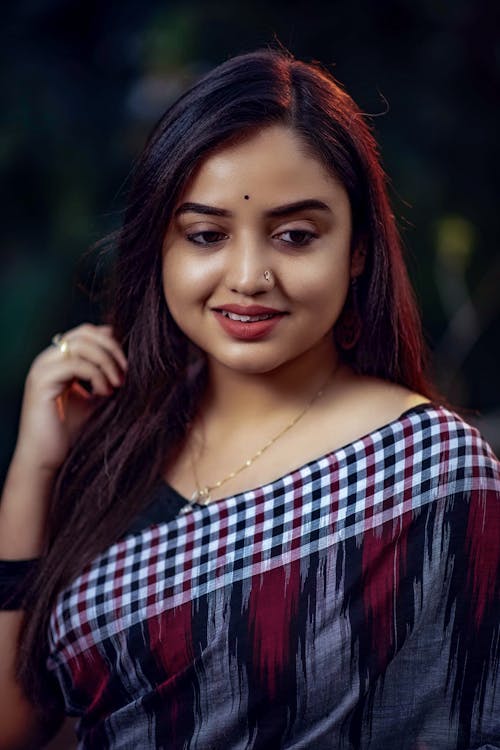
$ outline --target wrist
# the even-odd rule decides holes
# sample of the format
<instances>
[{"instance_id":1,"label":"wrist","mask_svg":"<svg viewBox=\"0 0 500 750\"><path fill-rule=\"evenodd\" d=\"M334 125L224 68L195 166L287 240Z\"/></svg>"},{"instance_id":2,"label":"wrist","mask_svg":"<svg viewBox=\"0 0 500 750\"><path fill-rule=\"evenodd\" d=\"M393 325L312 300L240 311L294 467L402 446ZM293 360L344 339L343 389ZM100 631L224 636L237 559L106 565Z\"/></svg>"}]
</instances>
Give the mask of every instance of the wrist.
<instances>
[{"instance_id":1,"label":"wrist","mask_svg":"<svg viewBox=\"0 0 500 750\"><path fill-rule=\"evenodd\" d=\"M13 474L17 476L49 482L53 481L60 467L53 467L42 464L35 458L31 452L21 445L16 445L11 461L9 469L9 474Z\"/></svg>"},{"instance_id":2,"label":"wrist","mask_svg":"<svg viewBox=\"0 0 500 750\"><path fill-rule=\"evenodd\" d=\"M9 467L0 503L0 559L16 560L36 557L43 551L48 508L54 482L55 472L28 464L19 454L15 454Z\"/></svg>"}]
</instances>

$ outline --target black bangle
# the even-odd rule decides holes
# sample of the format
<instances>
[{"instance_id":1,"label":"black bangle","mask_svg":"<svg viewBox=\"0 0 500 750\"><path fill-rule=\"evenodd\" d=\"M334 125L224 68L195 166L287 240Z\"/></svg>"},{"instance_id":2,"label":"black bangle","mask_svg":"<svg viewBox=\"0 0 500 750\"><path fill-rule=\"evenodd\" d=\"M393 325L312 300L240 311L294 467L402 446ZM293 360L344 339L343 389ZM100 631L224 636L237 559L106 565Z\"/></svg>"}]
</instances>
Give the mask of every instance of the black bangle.
<instances>
[{"instance_id":1,"label":"black bangle","mask_svg":"<svg viewBox=\"0 0 500 750\"><path fill-rule=\"evenodd\" d=\"M15 610L23 608L26 591L26 585L38 565L39 559L14 560L0 560L0 611Z\"/></svg>"}]
</instances>

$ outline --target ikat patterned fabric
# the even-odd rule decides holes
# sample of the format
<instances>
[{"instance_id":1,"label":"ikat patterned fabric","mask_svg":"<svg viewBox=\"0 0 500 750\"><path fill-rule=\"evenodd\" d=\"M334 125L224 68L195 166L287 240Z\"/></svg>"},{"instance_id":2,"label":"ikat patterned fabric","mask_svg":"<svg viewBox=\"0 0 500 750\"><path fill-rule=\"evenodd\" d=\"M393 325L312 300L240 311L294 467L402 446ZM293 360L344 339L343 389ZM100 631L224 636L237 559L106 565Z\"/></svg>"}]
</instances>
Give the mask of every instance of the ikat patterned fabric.
<instances>
[{"instance_id":1,"label":"ikat patterned fabric","mask_svg":"<svg viewBox=\"0 0 500 750\"><path fill-rule=\"evenodd\" d=\"M150 508L129 533L99 556L60 596L51 618L49 667L60 684L68 714L81 717L78 731L81 749L255 750L304 749L319 750L459 750L500 748L500 465L477 431L443 406L425 405L407 411L399 419L264 486L176 516L182 498L164 483ZM177 507L167 513L168 501Z\"/></svg>"}]
</instances>

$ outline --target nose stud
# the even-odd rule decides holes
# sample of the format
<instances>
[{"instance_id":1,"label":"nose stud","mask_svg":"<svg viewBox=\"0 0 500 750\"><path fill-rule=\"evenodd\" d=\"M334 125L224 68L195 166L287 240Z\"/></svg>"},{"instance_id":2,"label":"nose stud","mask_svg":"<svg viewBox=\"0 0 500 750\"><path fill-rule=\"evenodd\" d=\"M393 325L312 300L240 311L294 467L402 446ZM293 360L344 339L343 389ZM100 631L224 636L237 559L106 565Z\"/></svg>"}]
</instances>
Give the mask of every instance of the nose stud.
<instances>
[{"instance_id":1,"label":"nose stud","mask_svg":"<svg viewBox=\"0 0 500 750\"><path fill-rule=\"evenodd\" d=\"M263 274L266 281L269 282L273 279L273 274L271 270L266 269Z\"/></svg>"}]
</instances>

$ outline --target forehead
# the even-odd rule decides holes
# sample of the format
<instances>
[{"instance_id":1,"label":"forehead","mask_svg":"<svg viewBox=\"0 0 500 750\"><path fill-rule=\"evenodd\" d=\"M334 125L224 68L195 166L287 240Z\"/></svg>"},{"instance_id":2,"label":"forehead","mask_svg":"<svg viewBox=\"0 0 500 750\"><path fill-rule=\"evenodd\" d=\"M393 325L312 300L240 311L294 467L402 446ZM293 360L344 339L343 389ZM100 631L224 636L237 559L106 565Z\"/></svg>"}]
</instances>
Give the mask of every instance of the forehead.
<instances>
[{"instance_id":1,"label":"forehead","mask_svg":"<svg viewBox=\"0 0 500 750\"><path fill-rule=\"evenodd\" d=\"M345 191L340 181L328 171L319 159L312 152L311 148L292 130L283 126L270 126L237 143L225 146L210 155L199 165L184 192L183 198L210 198L229 199L233 196L249 196L250 200L272 198L273 193L278 192L280 203L284 192L291 200L299 193L302 198L305 194L325 197Z\"/></svg>"}]
</instances>

